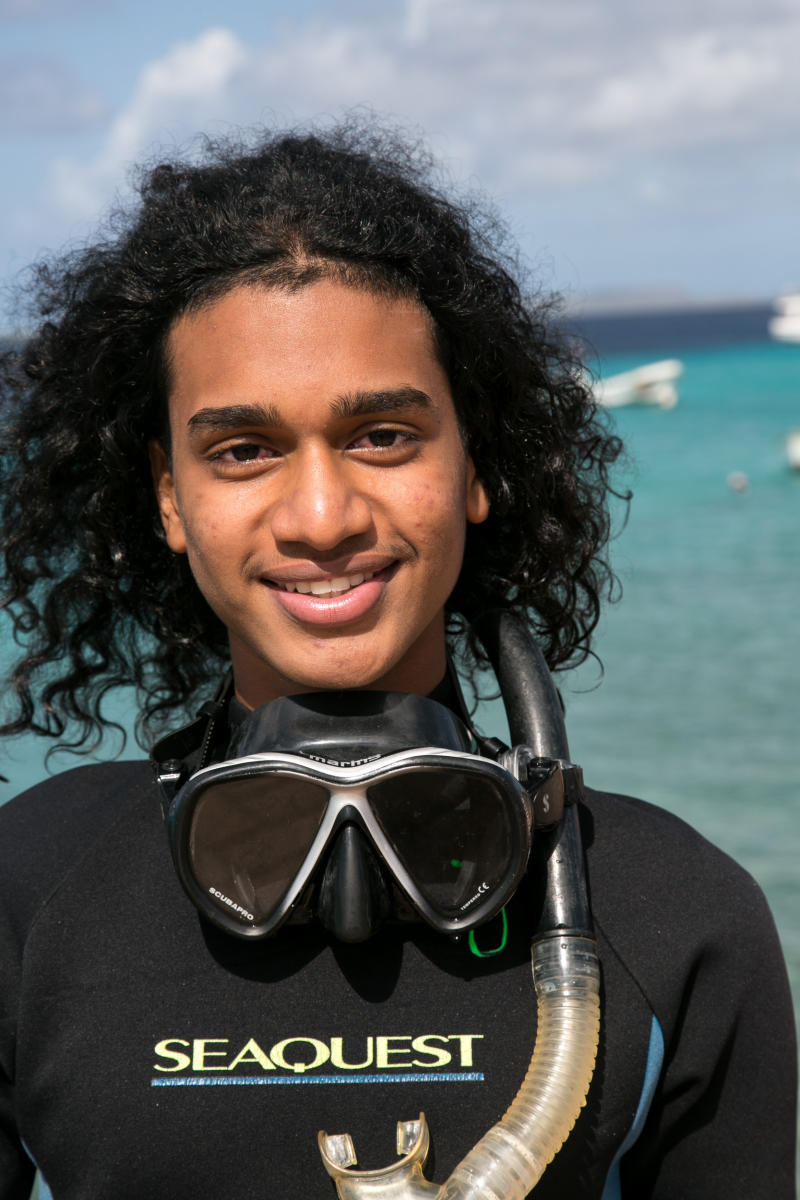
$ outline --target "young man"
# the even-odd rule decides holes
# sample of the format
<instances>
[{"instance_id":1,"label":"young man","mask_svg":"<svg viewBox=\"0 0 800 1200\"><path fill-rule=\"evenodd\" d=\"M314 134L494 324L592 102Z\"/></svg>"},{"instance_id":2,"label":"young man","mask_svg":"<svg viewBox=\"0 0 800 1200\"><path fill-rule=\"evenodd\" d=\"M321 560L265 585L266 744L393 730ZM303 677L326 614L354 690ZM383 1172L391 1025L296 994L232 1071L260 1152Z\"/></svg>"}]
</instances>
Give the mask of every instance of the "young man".
<instances>
[{"instance_id":1,"label":"young man","mask_svg":"<svg viewBox=\"0 0 800 1200\"><path fill-rule=\"evenodd\" d=\"M9 415L4 472L5 597L27 648L13 675L15 705L6 732L31 729L88 744L106 723L101 705L108 687L129 682L140 688L144 737L232 681L202 751L214 762L230 758L250 711L303 693L367 690L430 696L459 708L447 671L447 644L473 659L483 653L470 625L492 608L524 615L553 667L584 656L606 582L608 471L620 448L599 422L578 365L547 323L546 307L529 308L481 228L434 190L408 148L346 130L326 136L273 137L252 148L212 147L201 164L161 165L143 180L141 208L110 238L39 276L40 331L4 366ZM198 914L181 890L170 856L157 786L145 761L86 767L51 780L0 810L0 1198L26 1197L36 1161L55 1198L330 1196L316 1146L317 1130L350 1131L367 1168L392 1162L395 1120L426 1112L434 1141L428 1176L442 1181L514 1098L537 1034L529 955L536 881L524 881L506 908L507 944L455 941L417 921L390 920L363 946L340 941L319 920L286 924L266 941L237 940ZM534 1193L538 1196L687 1198L792 1196L794 1062L788 989L772 923L758 889L739 869L675 818L634 800L588 792L579 808L603 979L601 1043L586 1108ZM279 814L286 847L301 816L295 804Z\"/></svg>"}]
</instances>

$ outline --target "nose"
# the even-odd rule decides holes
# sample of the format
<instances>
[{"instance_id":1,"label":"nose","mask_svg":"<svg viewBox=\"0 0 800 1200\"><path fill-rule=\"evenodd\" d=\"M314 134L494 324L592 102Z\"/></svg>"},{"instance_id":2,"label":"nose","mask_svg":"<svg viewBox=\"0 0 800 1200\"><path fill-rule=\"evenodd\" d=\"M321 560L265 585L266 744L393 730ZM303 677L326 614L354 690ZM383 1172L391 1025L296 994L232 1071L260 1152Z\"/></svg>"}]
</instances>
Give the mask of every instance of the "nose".
<instances>
[{"instance_id":1,"label":"nose","mask_svg":"<svg viewBox=\"0 0 800 1200\"><path fill-rule=\"evenodd\" d=\"M318 552L330 550L348 539L368 531L372 524L372 509L368 498L353 479L354 465L343 461L334 448L300 450L284 478L284 488L271 513L272 532L277 542L302 543Z\"/></svg>"}]
</instances>

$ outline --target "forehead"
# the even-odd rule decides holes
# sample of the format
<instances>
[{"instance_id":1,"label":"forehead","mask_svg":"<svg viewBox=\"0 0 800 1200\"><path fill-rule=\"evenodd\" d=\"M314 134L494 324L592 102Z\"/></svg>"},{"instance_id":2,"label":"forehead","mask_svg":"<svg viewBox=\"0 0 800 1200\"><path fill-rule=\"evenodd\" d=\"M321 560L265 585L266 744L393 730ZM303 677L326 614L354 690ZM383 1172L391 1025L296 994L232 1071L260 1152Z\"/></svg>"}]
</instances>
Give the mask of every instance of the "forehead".
<instances>
[{"instance_id":1,"label":"forehead","mask_svg":"<svg viewBox=\"0 0 800 1200\"><path fill-rule=\"evenodd\" d=\"M331 281L321 281L293 290L254 285L238 286L196 311L185 314L176 321L167 340L167 376L171 406L210 393L262 390L278 396L304 394L307 398L337 389L408 385L431 391L435 399L449 398L449 384L436 350L433 321L425 307L411 298L384 296Z\"/></svg>"}]
</instances>

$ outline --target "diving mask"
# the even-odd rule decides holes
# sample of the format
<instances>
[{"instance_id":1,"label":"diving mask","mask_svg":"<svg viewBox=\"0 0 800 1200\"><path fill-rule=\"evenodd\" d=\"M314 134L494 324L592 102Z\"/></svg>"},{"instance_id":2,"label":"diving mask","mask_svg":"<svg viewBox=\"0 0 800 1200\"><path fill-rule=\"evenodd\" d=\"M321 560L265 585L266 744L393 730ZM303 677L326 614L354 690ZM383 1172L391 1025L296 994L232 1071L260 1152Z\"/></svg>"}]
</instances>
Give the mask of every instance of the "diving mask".
<instances>
[{"instance_id":1,"label":"diving mask","mask_svg":"<svg viewBox=\"0 0 800 1200\"><path fill-rule=\"evenodd\" d=\"M504 754L505 764L472 752L473 736L449 709L430 699L397 693L355 692L280 698L248 715L235 733L227 760L201 768L184 780L178 763L157 765L172 853L183 888L201 912L216 925L242 938L264 938L307 907L311 893L323 922L346 941L370 936L391 907L385 877L415 915L443 933L458 934L491 919L512 896L527 866L536 809L554 812L563 789L560 764L535 758L521 748ZM363 884L364 904L373 911L349 924L325 919L324 909Z\"/></svg>"}]
</instances>

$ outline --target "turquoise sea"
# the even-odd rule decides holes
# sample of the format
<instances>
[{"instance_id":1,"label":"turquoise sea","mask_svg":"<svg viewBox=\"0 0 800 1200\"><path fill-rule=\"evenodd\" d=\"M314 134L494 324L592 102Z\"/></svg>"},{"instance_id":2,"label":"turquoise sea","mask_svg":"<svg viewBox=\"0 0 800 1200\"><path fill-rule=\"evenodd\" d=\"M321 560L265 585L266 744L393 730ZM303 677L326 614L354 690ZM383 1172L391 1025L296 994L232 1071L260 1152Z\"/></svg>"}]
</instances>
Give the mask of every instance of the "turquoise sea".
<instances>
[{"instance_id":1,"label":"turquoise sea","mask_svg":"<svg viewBox=\"0 0 800 1200\"><path fill-rule=\"evenodd\" d=\"M685 365L678 406L670 411L634 406L613 411L613 423L627 445L627 459L616 477L635 492L627 521L612 545L612 559L622 584L622 600L607 608L595 644L604 669L592 662L557 679L566 703L571 752L593 785L646 798L682 816L751 871L769 897L785 950L799 1016L800 1006L800 474L790 470L785 450L786 431L800 427L800 346L782 346L763 340L704 349L661 344L656 353L633 352L604 359L604 375L662 357L679 357ZM746 474L750 486L743 492L732 491L726 480L734 470ZM498 724L496 705L482 710L482 725Z\"/></svg>"},{"instance_id":2,"label":"turquoise sea","mask_svg":"<svg viewBox=\"0 0 800 1200\"><path fill-rule=\"evenodd\" d=\"M680 815L750 870L767 894L779 928L800 1016L800 523L800 475L789 468L785 448L786 431L800 427L800 346L783 346L762 340L703 349L660 343L657 352L620 353L603 360L603 375L625 370L657 358L677 356L685 365L678 406L670 411L635 406L613 411L613 424L626 443L627 457L616 477L635 492L627 522L613 542L612 559L622 584L622 600L607 608L594 645L603 669L593 662L557 678L566 704L571 753L593 785L646 798ZM747 491L732 491L726 480L736 470L749 479ZM499 715L495 704L482 710L482 725L497 725Z\"/></svg>"},{"instance_id":3,"label":"turquoise sea","mask_svg":"<svg viewBox=\"0 0 800 1200\"><path fill-rule=\"evenodd\" d=\"M615 410L612 421L629 448L616 480L635 492L627 523L616 535L611 554L624 589L620 602L608 608L595 642L604 673L592 662L558 679L566 702L572 755L593 785L638 795L678 813L748 868L764 888L777 920L800 1012L800 702L800 474L789 469L785 448L786 431L800 427L800 347L772 344L756 321L739 336L722 338L713 330L704 346L700 319L689 325L659 321L657 345L640 332L638 348L608 355L601 364L606 375L658 358L679 357L685 365L677 408L667 411L647 407ZM44 774L41 746L34 740L16 742L2 771L11 781L0 785L0 796L7 799ZM734 492L726 480L733 471L744 472L750 486ZM498 727L496 705L481 710L483 728ZM60 755L51 765L59 770L76 764L73 757Z\"/></svg>"},{"instance_id":4,"label":"turquoise sea","mask_svg":"<svg viewBox=\"0 0 800 1200\"><path fill-rule=\"evenodd\" d=\"M785 432L800 427L800 347L761 343L675 353L686 364L678 408L670 411L631 409L619 410L614 420L631 456L624 476L635 492L628 524L614 545L613 557L624 588L621 602L608 610L596 644L606 673L599 687L597 670L590 665L570 677L565 688L572 750L595 782L647 798L681 815L747 867L762 885L772 905L787 955L796 1001L800 1009L800 755L800 477L787 466ZM731 490L726 481L732 471L745 472L750 486L744 493ZM625 369L632 360L614 359L608 368Z\"/></svg>"}]
</instances>

